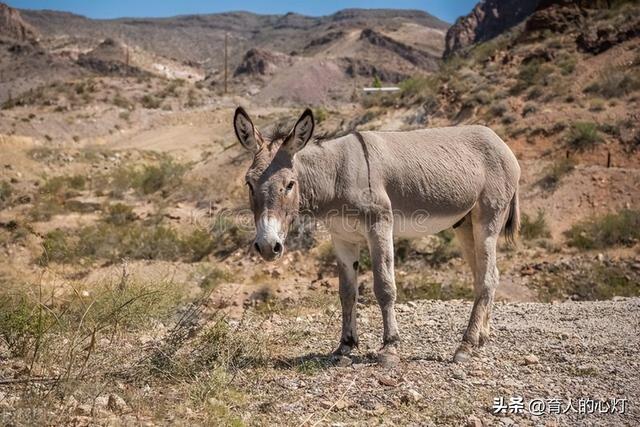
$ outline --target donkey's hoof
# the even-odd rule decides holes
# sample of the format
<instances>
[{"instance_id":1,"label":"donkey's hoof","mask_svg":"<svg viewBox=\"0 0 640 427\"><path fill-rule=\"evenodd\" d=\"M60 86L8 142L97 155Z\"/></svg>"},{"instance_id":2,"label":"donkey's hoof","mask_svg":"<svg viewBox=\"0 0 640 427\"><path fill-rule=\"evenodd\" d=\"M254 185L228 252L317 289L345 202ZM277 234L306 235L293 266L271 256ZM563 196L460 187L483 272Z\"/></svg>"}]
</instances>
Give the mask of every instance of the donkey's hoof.
<instances>
[{"instance_id":1,"label":"donkey's hoof","mask_svg":"<svg viewBox=\"0 0 640 427\"><path fill-rule=\"evenodd\" d=\"M455 363L459 363L459 364L468 362L470 360L472 352L470 346L463 344L461 344L456 351L453 358L453 362Z\"/></svg>"},{"instance_id":2,"label":"donkey's hoof","mask_svg":"<svg viewBox=\"0 0 640 427\"><path fill-rule=\"evenodd\" d=\"M340 343L338 347L332 354L335 356L349 356L354 348L355 347L344 343Z\"/></svg>"}]
</instances>

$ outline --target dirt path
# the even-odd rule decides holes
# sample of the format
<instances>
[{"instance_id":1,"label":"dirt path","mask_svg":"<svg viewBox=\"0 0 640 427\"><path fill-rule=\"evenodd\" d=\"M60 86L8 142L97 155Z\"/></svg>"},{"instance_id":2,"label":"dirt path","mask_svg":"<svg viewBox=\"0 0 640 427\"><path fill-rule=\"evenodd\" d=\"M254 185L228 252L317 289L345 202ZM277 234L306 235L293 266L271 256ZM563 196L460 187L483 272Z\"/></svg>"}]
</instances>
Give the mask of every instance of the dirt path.
<instances>
[{"instance_id":1,"label":"dirt path","mask_svg":"<svg viewBox=\"0 0 640 427\"><path fill-rule=\"evenodd\" d=\"M290 319L278 317L265 326L283 334L282 354L274 359L274 366L266 371L261 370L261 379L255 383L255 375L242 375L253 397L252 407L245 419L250 425L257 414L260 422L294 425L465 425L639 425L640 381L637 374L640 364L637 355L639 350L640 298L617 301L551 304L498 304L494 310L494 333L492 341L468 365L460 366L449 362L467 319L471 304L457 301L425 301L399 306L399 320L403 333L403 364L396 371L384 371L372 363L381 330L377 306L366 307L360 312L361 348L351 367L325 367L329 360L323 354L331 350L338 332L338 317L335 311L307 318ZM524 399L524 410L513 413L492 415L494 399L504 398L505 404L520 397ZM529 402L541 398L546 406L541 417L529 413ZM595 405L587 398L607 402L599 407L604 413L588 413ZM556 415L557 407L550 399L560 399L562 412L568 409L567 414ZM616 398L616 411L606 407ZM621 399L625 399L625 414L620 413L623 404ZM305 336L295 342L294 336Z\"/></svg>"}]
</instances>

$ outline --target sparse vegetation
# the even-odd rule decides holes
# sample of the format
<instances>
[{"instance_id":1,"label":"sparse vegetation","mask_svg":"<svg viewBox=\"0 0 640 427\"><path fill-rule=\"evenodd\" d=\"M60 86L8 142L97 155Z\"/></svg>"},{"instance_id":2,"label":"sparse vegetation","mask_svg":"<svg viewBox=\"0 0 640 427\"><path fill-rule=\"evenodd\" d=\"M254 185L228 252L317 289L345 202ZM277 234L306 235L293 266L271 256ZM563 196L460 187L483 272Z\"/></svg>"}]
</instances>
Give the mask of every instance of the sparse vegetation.
<instances>
[{"instance_id":1,"label":"sparse vegetation","mask_svg":"<svg viewBox=\"0 0 640 427\"><path fill-rule=\"evenodd\" d=\"M551 235L545 216L545 212L542 210L538 210L534 219L525 213L522 214L520 235L527 240L532 240L542 238L549 238Z\"/></svg>"},{"instance_id":2,"label":"sparse vegetation","mask_svg":"<svg viewBox=\"0 0 640 427\"><path fill-rule=\"evenodd\" d=\"M10 200L13 193L13 189L10 183L6 181L2 180L4 181L0 181L0 209L4 208L8 205Z\"/></svg>"},{"instance_id":3,"label":"sparse vegetation","mask_svg":"<svg viewBox=\"0 0 640 427\"><path fill-rule=\"evenodd\" d=\"M575 167L574 161L568 158L562 158L562 159L554 161L551 165L545 168L543 177L537 183L545 189L552 190L556 188L564 176L570 173Z\"/></svg>"},{"instance_id":4,"label":"sparse vegetation","mask_svg":"<svg viewBox=\"0 0 640 427\"><path fill-rule=\"evenodd\" d=\"M596 94L605 98L620 98L634 91L640 90L640 71L636 70L630 71L626 71L622 69L614 69L602 74L588 86L585 88L585 92Z\"/></svg>"},{"instance_id":5,"label":"sparse vegetation","mask_svg":"<svg viewBox=\"0 0 640 427\"><path fill-rule=\"evenodd\" d=\"M572 226L565 234L570 245L582 249L600 249L620 245L632 245L640 240L640 211L625 209L617 213L613 213L589 218Z\"/></svg>"},{"instance_id":6,"label":"sparse vegetation","mask_svg":"<svg viewBox=\"0 0 640 427\"><path fill-rule=\"evenodd\" d=\"M603 141L599 133L597 124L589 122L577 122L572 125L567 138L567 143L571 149L579 151L584 151L592 148Z\"/></svg>"}]
</instances>

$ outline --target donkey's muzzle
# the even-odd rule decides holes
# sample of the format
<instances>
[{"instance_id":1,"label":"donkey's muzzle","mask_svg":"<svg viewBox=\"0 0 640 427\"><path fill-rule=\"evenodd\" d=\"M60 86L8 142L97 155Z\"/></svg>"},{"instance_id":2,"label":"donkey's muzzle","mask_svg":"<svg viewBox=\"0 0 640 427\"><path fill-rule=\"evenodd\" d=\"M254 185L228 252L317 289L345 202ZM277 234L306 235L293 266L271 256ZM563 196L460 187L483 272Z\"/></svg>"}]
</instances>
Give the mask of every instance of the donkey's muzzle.
<instances>
[{"instance_id":1,"label":"donkey's muzzle","mask_svg":"<svg viewBox=\"0 0 640 427\"><path fill-rule=\"evenodd\" d=\"M278 258L282 255L284 248L282 242L278 239L271 240L269 239L256 239L254 242L253 247L257 253L261 255L262 258L268 261L272 261Z\"/></svg>"}]
</instances>

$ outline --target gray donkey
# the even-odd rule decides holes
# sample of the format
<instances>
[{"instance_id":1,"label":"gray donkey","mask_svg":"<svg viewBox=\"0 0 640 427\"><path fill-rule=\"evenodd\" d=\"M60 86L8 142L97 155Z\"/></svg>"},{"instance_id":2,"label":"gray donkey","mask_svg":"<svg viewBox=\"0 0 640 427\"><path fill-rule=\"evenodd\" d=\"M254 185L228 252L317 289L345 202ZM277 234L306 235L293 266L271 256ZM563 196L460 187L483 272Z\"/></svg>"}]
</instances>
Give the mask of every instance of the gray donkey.
<instances>
[{"instance_id":1,"label":"gray donkey","mask_svg":"<svg viewBox=\"0 0 640 427\"><path fill-rule=\"evenodd\" d=\"M245 111L240 107L235 111L234 128L239 142L253 154L253 162L246 175L251 207L255 219L256 235L253 247L265 260L274 260L282 256L289 227L302 210L323 220L331 235L339 272L339 291L342 309L342 335L334 355L348 356L358 342L356 319L357 277L360 244L367 244L371 255L375 295L382 311L383 325L383 345L378 354L378 362L385 367L397 364L400 338L395 312L396 289L394 275L394 237L414 237L428 235L453 227L474 277L474 302L468 326L454 356L454 362L463 362L471 356L473 348L483 345L488 340L491 308L499 278L496 262L496 247L500 232L504 228L507 239L513 241L519 229L518 185L520 170L516 157L505 143L489 128L481 126L463 126L399 132L356 132L333 140L309 144L314 128L313 113L307 108L289 133L274 137L263 136Z\"/></svg>"}]
</instances>

